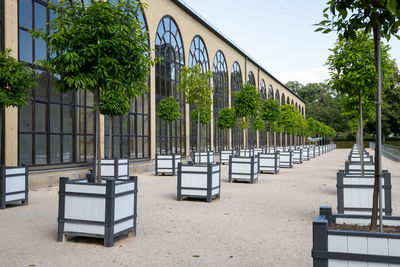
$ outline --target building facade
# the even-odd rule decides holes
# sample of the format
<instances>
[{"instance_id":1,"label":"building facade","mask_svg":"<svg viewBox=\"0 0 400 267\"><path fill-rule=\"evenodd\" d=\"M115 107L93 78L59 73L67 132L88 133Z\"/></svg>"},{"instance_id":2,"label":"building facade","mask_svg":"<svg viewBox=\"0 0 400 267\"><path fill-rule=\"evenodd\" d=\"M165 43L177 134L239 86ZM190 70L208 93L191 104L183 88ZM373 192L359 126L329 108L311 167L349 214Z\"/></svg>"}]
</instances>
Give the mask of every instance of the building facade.
<instances>
[{"instance_id":1,"label":"building facade","mask_svg":"<svg viewBox=\"0 0 400 267\"><path fill-rule=\"evenodd\" d=\"M178 91L180 71L183 66L201 65L202 69L214 71L211 83L214 89L211 125L201 127L201 141L203 149L219 150L232 148L239 149L246 138L239 128L230 131L217 129L216 119L219 109L232 106L233 97L232 92L240 90L241 84L247 82L255 85L260 91L263 97L279 100L282 105L291 103L305 116L305 102L286 87L253 59L249 57L231 41L179 0L146 0L147 10L136 18L142 22L144 34L148 34L153 57L162 57L161 61L151 68L148 93L131 101L131 108L129 114L119 117L102 116L100 122L102 155L108 157L129 158L135 171L140 166L150 166L157 153L171 152L188 156L195 146L197 130L190 118L190 108L184 101L182 96ZM34 61L49 57L44 41L32 39L28 31L34 29L47 29L46 23L56 15L47 8L47 2L40 0L0 0L0 49L10 48L14 57L34 68L40 78L38 88L32 89L32 101L22 109L6 108L1 111L2 138L0 160L3 165L28 165L33 183L51 183L61 175L76 177L84 174L91 165L95 152L95 128L93 94L81 90L75 93L61 94L53 89L57 76L35 66ZM156 105L164 98L171 95L180 100L182 117L172 124L168 134L165 122L156 117ZM249 134L249 145L254 146L266 145L267 134L251 130Z\"/></svg>"}]
</instances>

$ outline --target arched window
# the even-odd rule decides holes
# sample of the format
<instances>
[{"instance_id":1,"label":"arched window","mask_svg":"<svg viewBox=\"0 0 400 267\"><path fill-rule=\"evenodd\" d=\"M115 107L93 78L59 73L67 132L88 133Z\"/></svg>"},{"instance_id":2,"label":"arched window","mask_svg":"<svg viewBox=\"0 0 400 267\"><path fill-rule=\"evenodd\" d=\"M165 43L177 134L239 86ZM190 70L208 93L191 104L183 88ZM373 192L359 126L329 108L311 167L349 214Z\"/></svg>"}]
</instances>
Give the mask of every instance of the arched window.
<instances>
[{"instance_id":1,"label":"arched window","mask_svg":"<svg viewBox=\"0 0 400 267\"><path fill-rule=\"evenodd\" d=\"M286 94L282 93L281 101L281 105L285 105L285 95Z\"/></svg>"},{"instance_id":2,"label":"arched window","mask_svg":"<svg viewBox=\"0 0 400 267\"><path fill-rule=\"evenodd\" d=\"M262 79L260 83L260 85L259 89L261 94L262 100L266 99L267 97L267 93L266 88L265 81Z\"/></svg>"},{"instance_id":3,"label":"arched window","mask_svg":"<svg viewBox=\"0 0 400 267\"><path fill-rule=\"evenodd\" d=\"M105 149L105 157L115 158L114 157L135 159L142 158L150 158L150 92L131 100L131 107L128 114L121 116L113 116L111 120L109 116L105 116L105 137L104 141ZM143 34L148 34L148 28L146 19L144 13L140 12L139 13L136 18L141 23ZM110 129L112 129L111 140L110 139ZM150 82L148 82L148 86L150 86Z\"/></svg>"},{"instance_id":4,"label":"arched window","mask_svg":"<svg viewBox=\"0 0 400 267\"><path fill-rule=\"evenodd\" d=\"M304 116L304 107L302 107L301 110L302 115Z\"/></svg>"},{"instance_id":5,"label":"arched window","mask_svg":"<svg viewBox=\"0 0 400 267\"><path fill-rule=\"evenodd\" d=\"M231 78L231 90L232 92L239 91L243 82L242 79L242 75L240 65L235 61L232 67ZM232 98L232 103L233 101L233 96Z\"/></svg>"},{"instance_id":6,"label":"arched window","mask_svg":"<svg viewBox=\"0 0 400 267\"><path fill-rule=\"evenodd\" d=\"M273 100L274 99L273 88L271 84L268 89L268 98Z\"/></svg>"},{"instance_id":7,"label":"arched window","mask_svg":"<svg viewBox=\"0 0 400 267\"><path fill-rule=\"evenodd\" d=\"M195 65L199 65L202 69L204 73L205 72L209 70L209 62L208 53L204 42L200 35L198 35L193 38L190 48L189 57L189 66L192 67Z\"/></svg>"},{"instance_id":8,"label":"arched window","mask_svg":"<svg viewBox=\"0 0 400 267\"><path fill-rule=\"evenodd\" d=\"M288 96L286 102L288 104L290 104L290 100Z\"/></svg>"},{"instance_id":9,"label":"arched window","mask_svg":"<svg viewBox=\"0 0 400 267\"><path fill-rule=\"evenodd\" d=\"M296 101L295 105L296 111L298 108L297 102Z\"/></svg>"},{"instance_id":10,"label":"arched window","mask_svg":"<svg viewBox=\"0 0 400 267\"><path fill-rule=\"evenodd\" d=\"M251 70L248 74L248 79L247 83L255 86L256 85L255 80L255 79L254 75L252 71Z\"/></svg>"},{"instance_id":11,"label":"arched window","mask_svg":"<svg viewBox=\"0 0 400 267\"><path fill-rule=\"evenodd\" d=\"M291 105L294 105L294 102L292 98L291 103Z\"/></svg>"},{"instance_id":12,"label":"arched window","mask_svg":"<svg viewBox=\"0 0 400 267\"><path fill-rule=\"evenodd\" d=\"M241 69L239 64L235 61L232 67L231 76L231 96L232 104L233 106L234 96L234 92L239 91L240 91L242 83L243 83ZM240 128L236 126L232 131L232 148L236 149L237 150L241 148L242 148L243 142L243 133L241 129L240 131Z\"/></svg>"},{"instance_id":13,"label":"arched window","mask_svg":"<svg viewBox=\"0 0 400 267\"><path fill-rule=\"evenodd\" d=\"M280 96L279 91L280 90L276 89L275 96L275 100L276 100L280 101Z\"/></svg>"},{"instance_id":14,"label":"arched window","mask_svg":"<svg viewBox=\"0 0 400 267\"><path fill-rule=\"evenodd\" d=\"M198 64L202 68L203 72L209 71L209 62L208 53L204 42L200 35L196 35L193 39L190 47L189 56L189 66L192 67ZM210 125L200 125L200 134L201 138L200 147L204 150L210 143ZM190 142L192 151L196 151L197 141L197 124L192 120L191 127L191 131Z\"/></svg>"},{"instance_id":15,"label":"arched window","mask_svg":"<svg viewBox=\"0 0 400 267\"><path fill-rule=\"evenodd\" d=\"M184 58L184 49L181 35L178 27L173 18L169 16L165 16L160 22L157 29L155 44L155 49L156 57L161 58L160 62L156 64L156 105L158 105L162 99L171 96L175 97L180 103L182 116L176 121L170 124L170 132L168 136L167 132L166 121L160 120L156 115L156 147L157 153L166 153L185 154L185 141L186 137L185 124L185 102L183 96L177 89L179 85L181 68L185 65ZM169 143L167 139L169 135ZM167 149L168 143L170 147Z\"/></svg>"},{"instance_id":16,"label":"arched window","mask_svg":"<svg viewBox=\"0 0 400 267\"><path fill-rule=\"evenodd\" d=\"M214 96L213 101L214 123L214 145L217 151L224 150L228 150L228 131L219 129L217 125L217 120L220 108L228 107L229 93L229 87L227 67L226 61L223 52L219 50L216 54L214 58L213 69L213 78Z\"/></svg>"}]
</instances>

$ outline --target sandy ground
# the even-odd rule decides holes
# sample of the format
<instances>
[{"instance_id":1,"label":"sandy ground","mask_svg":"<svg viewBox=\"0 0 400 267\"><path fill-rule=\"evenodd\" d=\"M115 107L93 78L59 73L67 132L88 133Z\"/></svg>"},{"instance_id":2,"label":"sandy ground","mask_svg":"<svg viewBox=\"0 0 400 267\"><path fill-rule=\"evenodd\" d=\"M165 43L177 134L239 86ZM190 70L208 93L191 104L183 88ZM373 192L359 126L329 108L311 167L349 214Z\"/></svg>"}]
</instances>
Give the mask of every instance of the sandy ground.
<instances>
[{"instance_id":1,"label":"sandy ground","mask_svg":"<svg viewBox=\"0 0 400 267\"><path fill-rule=\"evenodd\" d=\"M349 150L335 150L290 169L282 169L278 175L261 174L257 184L228 183L228 167L223 165L221 199L208 203L201 201L176 201L176 177L157 177L150 174L139 175L138 216L137 236L119 239L111 249L103 247L102 240L92 239L80 239L63 243L56 243L58 198L57 187L47 188L30 192L29 205L12 207L0 212L0 266L311 266L312 228L312 220L317 217L319 206L330 205L336 209L336 171L343 168ZM394 215L400 215L400 164L384 158L383 167L392 173Z\"/></svg>"}]
</instances>

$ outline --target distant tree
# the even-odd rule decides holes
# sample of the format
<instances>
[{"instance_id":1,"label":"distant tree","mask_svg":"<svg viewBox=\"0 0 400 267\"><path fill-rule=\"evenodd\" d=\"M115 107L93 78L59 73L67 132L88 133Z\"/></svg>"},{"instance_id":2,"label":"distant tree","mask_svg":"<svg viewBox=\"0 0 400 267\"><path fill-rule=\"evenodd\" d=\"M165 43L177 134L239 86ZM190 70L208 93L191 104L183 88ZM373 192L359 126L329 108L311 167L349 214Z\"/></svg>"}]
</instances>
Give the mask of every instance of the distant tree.
<instances>
[{"instance_id":1,"label":"distant tree","mask_svg":"<svg viewBox=\"0 0 400 267\"><path fill-rule=\"evenodd\" d=\"M281 106L281 110L279 118L278 123L279 126L283 127L283 128L285 132L285 144L287 147L287 133L295 130L297 121L297 115L295 114L299 112L295 109L294 105L283 105L285 106Z\"/></svg>"},{"instance_id":2,"label":"distant tree","mask_svg":"<svg viewBox=\"0 0 400 267\"><path fill-rule=\"evenodd\" d=\"M158 110L156 114L161 120L165 120L167 123L167 146L166 153L168 154L170 147L169 137L170 131L170 123L177 120L181 115L180 110L180 106L179 104L173 96L168 97L170 98L163 98L158 105Z\"/></svg>"}]
</instances>

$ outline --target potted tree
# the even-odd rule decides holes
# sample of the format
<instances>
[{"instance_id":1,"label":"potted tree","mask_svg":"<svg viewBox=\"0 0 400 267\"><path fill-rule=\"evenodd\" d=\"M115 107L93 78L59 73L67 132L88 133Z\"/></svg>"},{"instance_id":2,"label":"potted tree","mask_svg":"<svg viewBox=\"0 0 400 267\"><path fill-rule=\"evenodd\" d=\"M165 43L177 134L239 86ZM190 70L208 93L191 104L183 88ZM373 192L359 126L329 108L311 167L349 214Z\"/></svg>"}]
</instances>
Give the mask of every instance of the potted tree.
<instances>
[{"instance_id":1,"label":"potted tree","mask_svg":"<svg viewBox=\"0 0 400 267\"><path fill-rule=\"evenodd\" d=\"M295 109L293 105L285 105L281 107L281 111L278 123L278 125L284 128L285 134L285 140L286 138L285 144L287 144L287 133L288 129L289 131L293 129L295 125L296 116L295 115ZM289 168L293 167L293 150L288 148L287 148L280 152L280 167L283 168Z\"/></svg>"},{"instance_id":2,"label":"potted tree","mask_svg":"<svg viewBox=\"0 0 400 267\"><path fill-rule=\"evenodd\" d=\"M237 119L235 110L231 108L224 108L219 111L219 115L217 123L217 125L220 129L224 130L233 129L236 125ZM225 150L227 151L221 150L220 153L220 164L229 163L229 156L235 156L235 152L232 148L231 150Z\"/></svg>"},{"instance_id":3,"label":"potted tree","mask_svg":"<svg viewBox=\"0 0 400 267\"><path fill-rule=\"evenodd\" d=\"M312 254L315 266L325 266L334 260L337 265L344 265L352 261L353 265L385 265L398 264L400 260L398 241L400 237L399 232L389 233L383 233L384 225L392 226L399 225L400 218L393 216L383 216L382 172L381 151L381 102L382 80L381 55L381 35L388 39L393 35L399 37L397 33L400 27L400 6L398 1L346 1L338 0L328 2L328 6L324 11L325 19L318 24L323 27L316 29L327 33L334 29L339 32L340 40L344 37L352 40L356 39L357 30L362 30L366 33L373 32L374 40L374 50L375 58L371 64L375 64L376 73L371 73L369 78L377 83L376 98L376 140L374 186L372 201L372 216L363 216L363 221L355 215L339 216L332 214L330 208L324 208L321 216L313 223L313 247ZM357 228L338 229L339 225L344 223L349 224L357 224ZM349 240L358 240L350 245ZM363 59L365 65L370 64ZM379 220L378 217L378 202L379 204ZM379 232L376 230L379 222ZM331 11L333 16L328 16ZM346 241L347 247L343 246Z\"/></svg>"},{"instance_id":4,"label":"potted tree","mask_svg":"<svg viewBox=\"0 0 400 267\"><path fill-rule=\"evenodd\" d=\"M196 65L193 67L182 67L181 80L178 90L182 91L185 97L186 103L193 107L192 117L197 123L197 150L193 157L197 164L178 164L177 195L179 202L184 197L203 198L210 202L215 198L219 198L220 194L220 163L214 164L209 152L207 150L202 156L200 145L201 140L200 131L200 124L206 124L210 122L211 107L212 101L211 97L213 93L210 83L212 72L203 72L200 66Z\"/></svg>"},{"instance_id":5,"label":"potted tree","mask_svg":"<svg viewBox=\"0 0 400 267\"><path fill-rule=\"evenodd\" d=\"M261 94L254 85L248 84L243 84L241 90L235 93L235 98L233 105L241 127L245 132L246 140L244 148L244 156L238 156L234 157L230 156L229 167L229 183L233 180L240 181L244 181L252 183L258 179L258 159L256 155L251 155L250 150L247 149L248 145L248 131L250 119L256 117L258 113L261 102Z\"/></svg>"},{"instance_id":6,"label":"potted tree","mask_svg":"<svg viewBox=\"0 0 400 267\"><path fill-rule=\"evenodd\" d=\"M256 118L253 121L253 129L257 131L257 132L261 132L261 131L265 130L265 126L264 122L260 116L260 114L258 114ZM256 148L253 148L252 151L255 156L258 156L259 153L263 153L265 150L265 146L264 148L260 147Z\"/></svg>"},{"instance_id":7,"label":"potted tree","mask_svg":"<svg viewBox=\"0 0 400 267\"><path fill-rule=\"evenodd\" d=\"M63 241L66 236L88 236L104 238L104 246L113 246L115 237L126 235L131 232L136 232L137 176L122 180L117 177L110 179L101 179L100 118L100 113L107 115L121 115L127 113L129 109L129 99L142 94L148 90L147 83L149 72L149 66L155 63L149 56L151 51L148 45L148 35L141 32L142 24L134 17L139 12L143 12L144 5L139 2L127 2L121 0L117 4L103 1L95 1L88 5L66 0L61 0L57 3L49 2L49 8L57 11L57 17L48 23L49 32L36 31L32 34L34 38L42 38L46 41L51 58L46 61L42 62L49 72L58 74L60 78L56 83L57 89L62 92L72 92L81 88L94 93L95 97L96 121L96 165L95 172L96 180L90 175L85 179L71 181L66 177L60 177L58 221L58 241Z\"/></svg>"},{"instance_id":8,"label":"potted tree","mask_svg":"<svg viewBox=\"0 0 400 267\"><path fill-rule=\"evenodd\" d=\"M280 114L280 104L278 100L265 99L261 106L261 117L265 122L265 128L267 129L269 128L270 137L268 141L268 150L265 150L264 153L259 154L260 173L261 172L271 173L275 174L279 172L280 168L280 152L276 148L276 137L273 141L274 144L271 152L271 143L272 130L275 129L275 125L279 118ZM275 130L274 133L275 136Z\"/></svg>"},{"instance_id":9,"label":"potted tree","mask_svg":"<svg viewBox=\"0 0 400 267\"><path fill-rule=\"evenodd\" d=\"M37 87L36 78L33 71L23 63L19 62L13 57L11 55L11 50L9 49L4 51L0 50L0 107L4 113L4 108L12 107L21 108L26 104L29 98L29 89ZM27 205L28 203L28 172L27 167L8 166L2 165L0 168L0 208L5 209L7 204L18 202L22 202L22 204ZM0 133L0 137L3 136L3 129L1 126Z\"/></svg>"},{"instance_id":10,"label":"potted tree","mask_svg":"<svg viewBox=\"0 0 400 267\"><path fill-rule=\"evenodd\" d=\"M293 154L294 156L293 160L295 164L299 164L303 163L303 148L299 146L298 145L297 140L297 136L298 130L301 130L303 126L303 118L301 114L295 108L294 113L294 126L291 130L294 136L294 147L293 145L294 150Z\"/></svg>"},{"instance_id":11,"label":"potted tree","mask_svg":"<svg viewBox=\"0 0 400 267\"><path fill-rule=\"evenodd\" d=\"M180 105L173 96L171 96L162 100L158 105L158 110L156 114L161 120L165 120L167 123L167 143L166 154L162 155L156 155L155 175L157 175L160 173L167 174L176 175L177 171L178 165L181 161L181 155L169 154L170 150L172 153L172 149L170 146L170 140L169 136L170 132L170 124L175 121L181 116L180 109Z\"/></svg>"}]
</instances>

